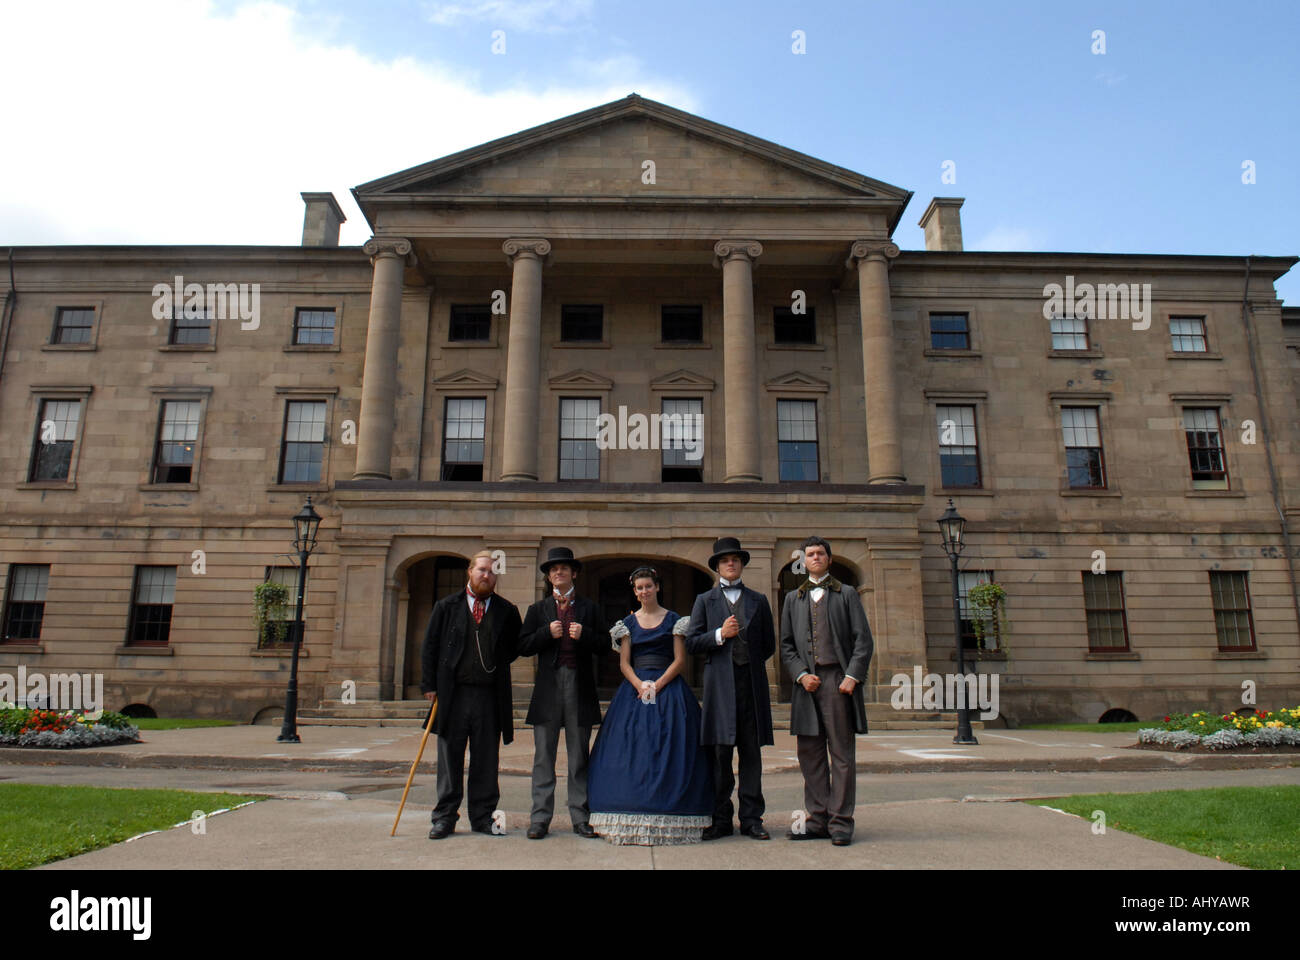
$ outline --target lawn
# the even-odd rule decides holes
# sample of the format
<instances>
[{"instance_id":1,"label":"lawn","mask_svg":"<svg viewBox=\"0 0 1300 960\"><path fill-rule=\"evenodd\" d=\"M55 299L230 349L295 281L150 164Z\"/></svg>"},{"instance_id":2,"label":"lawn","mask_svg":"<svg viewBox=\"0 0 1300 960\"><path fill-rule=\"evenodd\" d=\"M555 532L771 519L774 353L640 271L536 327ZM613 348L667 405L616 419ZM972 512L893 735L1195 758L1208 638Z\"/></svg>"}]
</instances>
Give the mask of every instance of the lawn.
<instances>
[{"instance_id":1,"label":"lawn","mask_svg":"<svg viewBox=\"0 0 1300 960\"><path fill-rule=\"evenodd\" d=\"M1284 785L1260 787L1237 787L1124 794L1091 794L1025 802L1057 808L1091 820L1095 810L1104 810L1107 829L1121 830L1202 855L1256 869L1300 869L1300 786Z\"/></svg>"},{"instance_id":2,"label":"lawn","mask_svg":"<svg viewBox=\"0 0 1300 960\"><path fill-rule=\"evenodd\" d=\"M207 813L259 798L225 793L205 793L152 789L116 789L80 786L56 786L0 783L0 869L22 869L102 848L147 831L168 828L191 818L197 809Z\"/></svg>"},{"instance_id":3,"label":"lawn","mask_svg":"<svg viewBox=\"0 0 1300 960\"><path fill-rule=\"evenodd\" d=\"M223 719L203 718L129 718L131 723L141 730L159 730L239 725L237 721Z\"/></svg>"}]
</instances>

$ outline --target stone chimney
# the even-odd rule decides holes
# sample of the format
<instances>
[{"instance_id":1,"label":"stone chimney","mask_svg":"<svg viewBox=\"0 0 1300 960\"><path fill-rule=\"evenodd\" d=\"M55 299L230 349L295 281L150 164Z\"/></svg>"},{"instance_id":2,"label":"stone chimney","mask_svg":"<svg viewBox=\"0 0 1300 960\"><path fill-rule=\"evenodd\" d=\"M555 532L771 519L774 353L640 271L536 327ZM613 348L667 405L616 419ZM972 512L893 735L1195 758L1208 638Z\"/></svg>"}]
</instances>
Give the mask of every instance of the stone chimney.
<instances>
[{"instance_id":1,"label":"stone chimney","mask_svg":"<svg viewBox=\"0 0 1300 960\"><path fill-rule=\"evenodd\" d=\"M919 222L924 231L926 251L963 251L963 246L960 217L960 209L964 202L964 198L947 197L934 197L925 211Z\"/></svg>"},{"instance_id":2,"label":"stone chimney","mask_svg":"<svg viewBox=\"0 0 1300 960\"><path fill-rule=\"evenodd\" d=\"M302 247L338 247L340 227L346 218L331 192L304 192L300 194L305 204L305 210L302 240Z\"/></svg>"}]
</instances>

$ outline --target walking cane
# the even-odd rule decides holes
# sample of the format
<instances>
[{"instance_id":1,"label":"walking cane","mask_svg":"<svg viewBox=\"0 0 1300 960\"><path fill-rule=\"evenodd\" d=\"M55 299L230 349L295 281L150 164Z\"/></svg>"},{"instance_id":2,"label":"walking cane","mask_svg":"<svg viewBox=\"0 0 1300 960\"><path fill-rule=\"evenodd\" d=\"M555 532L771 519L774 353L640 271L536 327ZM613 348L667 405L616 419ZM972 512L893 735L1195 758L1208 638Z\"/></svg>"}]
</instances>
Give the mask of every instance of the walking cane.
<instances>
[{"instance_id":1,"label":"walking cane","mask_svg":"<svg viewBox=\"0 0 1300 960\"><path fill-rule=\"evenodd\" d=\"M420 743L419 750L410 770L396 816L390 836L395 836L396 829L410 788L416 771L432 728L437 709L436 699L431 706L430 714Z\"/></svg>"}]
</instances>

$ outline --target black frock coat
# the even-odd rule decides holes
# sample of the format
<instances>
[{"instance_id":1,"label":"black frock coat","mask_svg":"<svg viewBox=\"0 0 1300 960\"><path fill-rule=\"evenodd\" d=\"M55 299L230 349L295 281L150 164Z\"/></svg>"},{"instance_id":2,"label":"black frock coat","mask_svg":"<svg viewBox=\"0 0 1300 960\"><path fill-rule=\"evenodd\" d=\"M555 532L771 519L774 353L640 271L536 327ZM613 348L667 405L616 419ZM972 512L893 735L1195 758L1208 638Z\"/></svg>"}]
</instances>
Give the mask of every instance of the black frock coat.
<instances>
[{"instance_id":1,"label":"black frock coat","mask_svg":"<svg viewBox=\"0 0 1300 960\"><path fill-rule=\"evenodd\" d=\"M701 744L706 745L736 744L737 714L732 646L736 642L746 642L749 652L749 673L759 745L769 745L774 743L766 662L775 653L776 641L773 619L767 597L743 585L739 601L741 632L718 647L714 636L730 614L722 589L716 587L696 597L685 642L688 652L705 656L701 733Z\"/></svg>"},{"instance_id":2,"label":"black frock coat","mask_svg":"<svg viewBox=\"0 0 1300 960\"><path fill-rule=\"evenodd\" d=\"M530 725L547 724L558 720L559 714L556 673L560 668L558 664L560 639L551 636L550 623L559 619L556 600L551 595L530 605L523 620L518 647L519 657L538 656L533 692L525 722ZM578 722L580 726L589 727L599 724L601 716L592 657L611 650L608 628L603 625L595 602L574 593L574 620L582 625L581 635L574 643L574 653L577 664Z\"/></svg>"},{"instance_id":3,"label":"black frock coat","mask_svg":"<svg viewBox=\"0 0 1300 960\"><path fill-rule=\"evenodd\" d=\"M435 602L427 627L422 652L422 693L436 692L438 704L433 733L445 736L456 691L456 668L462 653L474 646L474 623L465 589ZM503 745L513 741L513 712L510 664L516 657L521 621L517 607L497 594L492 594L481 627L487 627L487 637L495 654L496 671L494 675L497 712Z\"/></svg>"}]
</instances>

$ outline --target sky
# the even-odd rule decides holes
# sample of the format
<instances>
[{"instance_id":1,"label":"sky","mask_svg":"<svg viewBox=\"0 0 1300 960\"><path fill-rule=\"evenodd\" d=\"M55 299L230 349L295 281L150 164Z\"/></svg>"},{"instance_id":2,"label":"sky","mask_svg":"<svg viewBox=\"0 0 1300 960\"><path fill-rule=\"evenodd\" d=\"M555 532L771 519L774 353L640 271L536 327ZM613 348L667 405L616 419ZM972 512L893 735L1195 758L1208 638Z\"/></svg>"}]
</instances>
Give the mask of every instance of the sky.
<instances>
[{"instance_id":1,"label":"sky","mask_svg":"<svg viewBox=\"0 0 1300 960\"><path fill-rule=\"evenodd\" d=\"M903 249L923 249L919 219L932 196L960 196L966 250L1300 255L1300 55L1300 2L1117 2L716 2L560 0L390 0L382 4L313 0L124 0L114 3L0 0L0 84L5 100L0 146L0 244L298 244L302 226L301 191L333 191L347 215L340 242L362 244L370 233L348 190L356 185L634 92L916 193L894 237ZM1277 286L1287 305L1300 305L1299 264Z\"/></svg>"}]
</instances>

